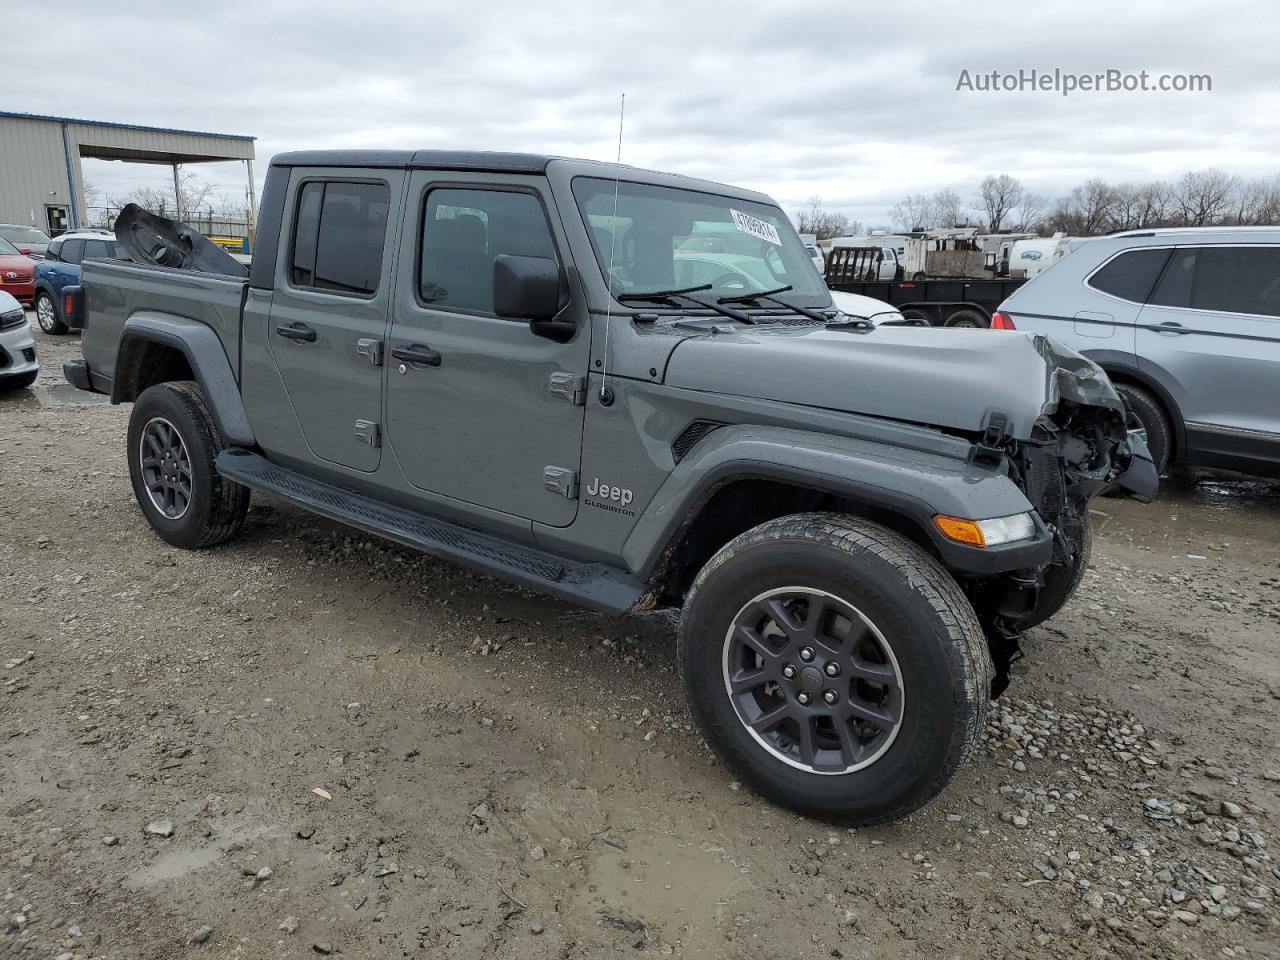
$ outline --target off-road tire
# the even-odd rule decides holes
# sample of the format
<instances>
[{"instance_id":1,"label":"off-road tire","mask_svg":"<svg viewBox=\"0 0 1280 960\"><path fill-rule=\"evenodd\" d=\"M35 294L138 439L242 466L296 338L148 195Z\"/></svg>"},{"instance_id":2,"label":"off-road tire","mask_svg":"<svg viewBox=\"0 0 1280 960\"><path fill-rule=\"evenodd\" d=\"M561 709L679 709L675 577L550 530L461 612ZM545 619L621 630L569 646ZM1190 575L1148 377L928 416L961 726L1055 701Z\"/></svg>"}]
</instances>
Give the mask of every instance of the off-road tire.
<instances>
[{"instance_id":1,"label":"off-road tire","mask_svg":"<svg viewBox=\"0 0 1280 960\"><path fill-rule=\"evenodd\" d=\"M1044 575L1044 586L1040 589L1035 606L1030 615L1019 624L1021 629L1029 629L1042 623L1055 616L1073 595L1082 581L1090 563L1093 538L1090 524L1087 515L1079 526L1080 533L1075 544L1075 557L1072 565L1053 565L1047 568Z\"/></svg>"},{"instance_id":2,"label":"off-road tire","mask_svg":"<svg viewBox=\"0 0 1280 960\"><path fill-rule=\"evenodd\" d=\"M5 391L22 389L27 388L34 384L38 377L38 368L19 375L4 377L0 377L0 391Z\"/></svg>"},{"instance_id":3,"label":"off-road tire","mask_svg":"<svg viewBox=\"0 0 1280 960\"><path fill-rule=\"evenodd\" d=\"M249 489L219 476L214 465L216 458L226 445L199 386L193 381L159 383L144 390L134 403L127 435L129 470L135 496L150 525L163 540L175 546L191 549L210 547L227 541L238 533L245 519L250 497ZM176 430L188 453L191 472L191 492L189 505L181 517L172 519L164 515L152 500L143 478L140 446L144 429L156 418L162 418Z\"/></svg>"},{"instance_id":4,"label":"off-road tire","mask_svg":"<svg viewBox=\"0 0 1280 960\"><path fill-rule=\"evenodd\" d=\"M987 643L970 603L947 571L928 553L898 533L857 517L826 513L792 515L762 524L738 536L710 559L697 576L686 601L678 633L678 657L691 710L711 747L741 781L773 802L809 816L852 825L871 825L905 817L941 792L969 756L982 732L994 672ZM859 770L832 774L798 768L772 754L747 730L726 688L724 659L730 630L743 608L769 590L797 585L829 593L859 610L888 642L901 675L903 698L900 725L884 753Z\"/></svg>"},{"instance_id":5,"label":"off-road tire","mask_svg":"<svg viewBox=\"0 0 1280 960\"><path fill-rule=\"evenodd\" d=\"M37 294L34 304L37 320L37 326L45 333L51 335L62 335L69 332L69 328L59 317L56 301L46 291L42 291ZM42 319L41 307L47 303L47 310Z\"/></svg>"},{"instance_id":6,"label":"off-road tire","mask_svg":"<svg viewBox=\"0 0 1280 960\"><path fill-rule=\"evenodd\" d=\"M1172 448L1172 428L1168 417L1159 401L1149 392L1143 388L1126 383L1117 383L1115 388L1125 402L1127 407L1140 421L1147 435L1147 446L1158 474L1163 474L1169 465L1169 459Z\"/></svg>"}]
</instances>

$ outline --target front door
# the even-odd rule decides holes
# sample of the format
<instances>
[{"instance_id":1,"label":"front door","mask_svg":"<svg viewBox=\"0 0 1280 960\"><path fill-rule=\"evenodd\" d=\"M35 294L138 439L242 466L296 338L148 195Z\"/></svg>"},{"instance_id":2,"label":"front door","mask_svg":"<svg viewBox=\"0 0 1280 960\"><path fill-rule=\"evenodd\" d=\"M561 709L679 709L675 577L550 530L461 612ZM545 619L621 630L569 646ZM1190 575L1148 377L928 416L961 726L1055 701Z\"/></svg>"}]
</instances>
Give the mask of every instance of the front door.
<instances>
[{"instance_id":1,"label":"front door","mask_svg":"<svg viewBox=\"0 0 1280 960\"><path fill-rule=\"evenodd\" d=\"M1184 419L1193 460L1196 449L1221 455L1280 461L1280 298L1280 245L1210 245L1176 248L1157 287L1139 316L1137 346L1140 367L1149 366L1174 395Z\"/></svg>"},{"instance_id":2,"label":"front door","mask_svg":"<svg viewBox=\"0 0 1280 960\"><path fill-rule=\"evenodd\" d=\"M282 230L282 253L271 309L266 339L307 446L317 459L368 473L377 469L381 456L382 342L392 290L391 273L394 257L383 252L391 245L403 174L392 175L396 182L369 176L370 171L318 171L313 175L295 168L290 193L292 203Z\"/></svg>"},{"instance_id":3,"label":"front door","mask_svg":"<svg viewBox=\"0 0 1280 960\"><path fill-rule=\"evenodd\" d=\"M501 254L552 258L564 268L565 239L548 216L549 200L542 177L448 176L423 171L411 175L399 259L402 264L388 337L387 433L390 447L410 483L420 489L541 523L564 527L574 521L577 497L566 476L579 470L584 408L577 383L585 384L590 336L579 294L565 294L565 310L582 315L577 336L563 344L534 335L526 322L500 318L493 313L493 263Z\"/></svg>"}]
</instances>

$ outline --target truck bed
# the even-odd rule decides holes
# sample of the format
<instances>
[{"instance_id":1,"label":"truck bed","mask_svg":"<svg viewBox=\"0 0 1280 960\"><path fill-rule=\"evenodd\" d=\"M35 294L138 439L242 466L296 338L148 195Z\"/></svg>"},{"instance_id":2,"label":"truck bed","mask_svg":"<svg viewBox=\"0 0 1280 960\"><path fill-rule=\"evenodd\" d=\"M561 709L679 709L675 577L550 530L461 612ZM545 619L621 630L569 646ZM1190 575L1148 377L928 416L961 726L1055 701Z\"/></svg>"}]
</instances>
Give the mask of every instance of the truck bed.
<instances>
[{"instance_id":1,"label":"truck bed","mask_svg":"<svg viewBox=\"0 0 1280 960\"><path fill-rule=\"evenodd\" d=\"M124 325L132 317L179 317L197 321L209 327L217 334L233 370L238 374L240 363L240 316L248 283L247 279L135 263L130 261L94 259L84 261L81 280L85 293L85 326L82 337L82 351L96 389L109 393Z\"/></svg>"}]
</instances>

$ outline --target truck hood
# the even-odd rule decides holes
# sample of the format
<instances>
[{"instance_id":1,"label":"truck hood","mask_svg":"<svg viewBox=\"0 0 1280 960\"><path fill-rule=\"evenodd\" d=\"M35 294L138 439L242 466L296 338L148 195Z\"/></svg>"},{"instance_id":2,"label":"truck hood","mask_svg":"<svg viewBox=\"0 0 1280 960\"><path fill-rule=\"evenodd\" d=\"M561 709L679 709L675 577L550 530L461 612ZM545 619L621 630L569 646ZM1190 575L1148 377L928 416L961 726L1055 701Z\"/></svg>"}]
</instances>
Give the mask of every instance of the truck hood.
<instances>
[{"instance_id":1,"label":"truck hood","mask_svg":"<svg viewBox=\"0 0 1280 960\"><path fill-rule=\"evenodd\" d=\"M871 330L815 326L802 328L761 326L683 340L671 354L664 382L675 387L824 408L970 432L982 431L991 412L1004 413L1010 437L1025 441L1040 417L1054 413L1062 400L1114 410L1124 420L1123 403L1098 365L1043 335L1023 332L886 326Z\"/></svg>"}]
</instances>

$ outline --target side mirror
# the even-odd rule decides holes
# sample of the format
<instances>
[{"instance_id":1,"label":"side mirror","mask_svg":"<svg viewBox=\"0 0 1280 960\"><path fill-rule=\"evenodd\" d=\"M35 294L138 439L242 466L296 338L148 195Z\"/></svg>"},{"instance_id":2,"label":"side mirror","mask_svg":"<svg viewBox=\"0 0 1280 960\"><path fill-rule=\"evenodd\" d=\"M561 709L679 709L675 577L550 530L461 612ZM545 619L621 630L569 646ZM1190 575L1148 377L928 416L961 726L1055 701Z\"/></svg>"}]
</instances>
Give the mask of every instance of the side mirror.
<instances>
[{"instance_id":1,"label":"side mirror","mask_svg":"<svg viewBox=\"0 0 1280 960\"><path fill-rule=\"evenodd\" d=\"M506 255L495 257L493 272L493 295L494 311L499 317L529 321L531 333L560 342L567 342L576 333L576 324L571 321L556 320L560 307L561 276L557 263L548 258Z\"/></svg>"},{"instance_id":2,"label":"side mirror","mask_svg":"<svg viewBox=\"0 0 1280 960\"><path fill-rule=\"evenodd\" d=\"M22 246L17 248L20 254L26 256L30 256L31 252L29 247Z\"/></svg>"}]
</instances>

